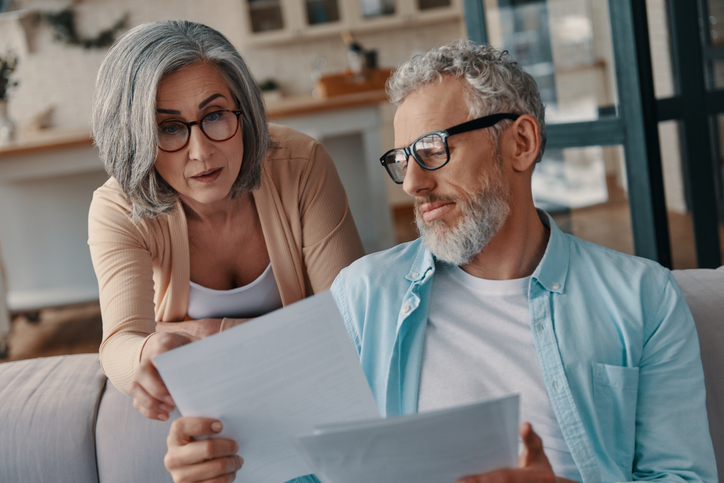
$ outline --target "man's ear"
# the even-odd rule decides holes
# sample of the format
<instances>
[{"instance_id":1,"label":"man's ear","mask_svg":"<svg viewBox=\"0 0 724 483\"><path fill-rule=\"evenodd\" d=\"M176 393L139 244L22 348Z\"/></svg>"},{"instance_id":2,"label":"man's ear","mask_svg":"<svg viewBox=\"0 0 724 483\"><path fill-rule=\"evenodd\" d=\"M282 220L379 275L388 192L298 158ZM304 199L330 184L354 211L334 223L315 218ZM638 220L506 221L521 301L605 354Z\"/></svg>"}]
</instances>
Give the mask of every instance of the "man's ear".
<instances>
[{"instance_id":1,"label":"man's ear","mask_svg":"<svg viewBox=\"0 0 724 483\"><path fill-rule=\"evenodd\" d=\"M519 172L524 172L531 168L537 158L540 147L540 127L535 118L528 114L524 114L511 124L505 132L507 139L506 139L513 169Z\"/></svg>"}]
</instances>

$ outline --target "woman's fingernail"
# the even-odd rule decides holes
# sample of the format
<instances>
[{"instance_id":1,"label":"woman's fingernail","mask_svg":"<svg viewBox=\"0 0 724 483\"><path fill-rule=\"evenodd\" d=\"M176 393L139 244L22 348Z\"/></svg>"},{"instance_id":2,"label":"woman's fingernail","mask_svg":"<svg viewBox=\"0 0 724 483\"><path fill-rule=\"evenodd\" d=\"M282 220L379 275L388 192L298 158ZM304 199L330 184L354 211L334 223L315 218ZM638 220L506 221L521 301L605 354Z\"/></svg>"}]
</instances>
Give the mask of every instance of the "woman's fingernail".
<instances>
[{"instance_id":1,"label":"woman's fingernail","mask_svg":"<svg viewBox=\"0 0 724 483\"><path fill-rule=\"evenodd\" d=\"M239 455L235 456L235 457L237 461L237 470L241 468L243 464L243 457L242 459Z\"/></svg>"},{"instance_id":2,"label":"woman's fingernail","mask_svg":"<svg viewBox=\"0 0 724 483\"><path fill-rule=\"evenodd\" d=\"M174 403L173 399L169 396L164 396L163 400L168 404L172 406L173 407L174 405Z\"/></svg>"},{"instance_id":3,"label":"woman's fingernail","mask_svg":"<svg viewBox=\"0 0 724 483\"><path fill-rule=\"evenodd\" d=\"M166 421L168 418L169 417L168 414L164 413L159 413L158 415L158 419L162 421Z\"/></svg>"},{"instance_id":4,"label":"woman's fingernail","mask_svg":"<svg viewBox=\"0 0 724 483\"><path fill-rule=\"evenodd\" d=\"M235 447L234 452L237 453L238 453L238 452L240 448L239 444L235 442Z\"/></svg>"},{"instance_id":5,"label":"woman's fingernail","mask_svg":"<svg viewBox=\"0 0 724 483\"><path fill-rule=\"evenodd\" d=\"M212 431L217 433L221 431L222 430L222 426L221 422L217 421L216 421L211 424L211 429Z\"/></svg>"}]
</instances>

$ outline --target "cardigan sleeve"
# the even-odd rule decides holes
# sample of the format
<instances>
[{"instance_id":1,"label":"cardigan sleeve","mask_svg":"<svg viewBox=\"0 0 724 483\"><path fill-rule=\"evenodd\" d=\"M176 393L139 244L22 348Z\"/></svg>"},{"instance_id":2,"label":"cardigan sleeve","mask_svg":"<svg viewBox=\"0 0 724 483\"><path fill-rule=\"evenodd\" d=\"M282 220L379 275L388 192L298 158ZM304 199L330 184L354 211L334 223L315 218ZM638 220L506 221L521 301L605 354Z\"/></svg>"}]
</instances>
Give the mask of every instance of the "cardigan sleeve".
<instances>
[{"instance_id":1,"label":"cardigan sleeve","mask_svg":"<svg viewBox=\"0 0 724 483\"><path fill-rule=\"evenodd\" d=\"M98 280L103 329L102 343L99 350L101 367L116 388L126 394L140 360L141 351L146 340L155 330L153 269L150 250L145 244L141 229L132 222L129 211L118 193L105 185L94 193L89 212L89 244L92 262Z\"/></svg>"},{"instance_id":2,"label":"cardigan sleeve","mask_svg":"<svg viewBox=\"0 0 724 483\"><path fill-rule=\"evenodd\" d=\"M313 293L318 293L330 288L332 283L339 272L364 254L362 243L350 211L345 192L331 157L320 143L316 143L313 149L311 159L300 180L300 197L299 204L302 232L302 252L307 277Z\"/></svg>"}]
</instances>

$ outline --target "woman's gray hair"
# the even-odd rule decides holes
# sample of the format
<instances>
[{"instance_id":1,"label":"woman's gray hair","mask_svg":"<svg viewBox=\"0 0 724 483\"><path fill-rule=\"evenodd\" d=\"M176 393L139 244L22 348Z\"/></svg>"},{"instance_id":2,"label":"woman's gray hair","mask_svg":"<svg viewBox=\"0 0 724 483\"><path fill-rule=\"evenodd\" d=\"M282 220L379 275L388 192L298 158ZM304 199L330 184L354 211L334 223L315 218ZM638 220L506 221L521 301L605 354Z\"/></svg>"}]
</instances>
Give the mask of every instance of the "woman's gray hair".
<instances>
[{"instance_id":1,"label":"woman's gray hair","mask_svg":"<svg viewBox=\"0 0 724 483\"><path fill-rule=\"evenodd\" d=\"M233 197L258 187L261 176L261 163L271 145L262 97L254 78L238 52L222 34L207 26L186 21L162 21L137 26L118 39L110 49L99 70L93 96L91 124L94 139L107 172L116 179L132 203L134 220L153 217L171 211L179 195L154 169L157 151L156 97L159 83L164 76L194 63L207 63L216 67L226 82L242 113L241 120L244 152L240 174L230 190Z\"/></svg>"},{"instance_id":2,"label":"woman's gray hair","mask_svg":"<svg viewBox=\"0 0 724 483\"><path fill-rule=\"evenodd\" d=\"M496 113L511 112L518 114L529 114L535 118L540 126L541 144L536 163L542 158L546 143L546 132L543 106L535 79L519 67L516 62L509 59L506 51L499 51L487 45L481 45L466 39L461 39L435 48L423 55L415 56L400 67L387 82L387 91L392 103L398 105L409 95L425 85L442 80L444 74L464 79L470 88L466 99L470 117L475 118ZM513 121L504 120L492 127L492 137L496 144L503 129Z\"/></svg>"}]
</instances>

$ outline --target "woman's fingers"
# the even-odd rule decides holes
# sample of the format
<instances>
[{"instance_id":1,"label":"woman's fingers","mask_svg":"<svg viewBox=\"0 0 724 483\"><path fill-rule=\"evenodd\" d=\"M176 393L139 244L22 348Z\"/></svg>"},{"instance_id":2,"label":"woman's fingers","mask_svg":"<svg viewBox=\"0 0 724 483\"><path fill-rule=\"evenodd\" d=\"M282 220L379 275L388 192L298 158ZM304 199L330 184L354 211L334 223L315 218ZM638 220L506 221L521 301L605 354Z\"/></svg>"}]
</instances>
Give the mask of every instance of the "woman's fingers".
<instances>
[{"instance_id":1,"label":"woman's fingers","mask_svg":"<svg viewBox=\"0 0 724 483\"><path fill-rule=\"evenodd\" d=\"M141 363L134 379L136 381L142 386L147 393L155 399L163 402L173 409L174 403L158 371L152 361L148 361Z\"/></svg>"},{"instance_id":2,"label":"woman's fingers","mask_svg":"<svg viewBox=\"0 0 724 483\"><path fill-rule=\"evenodd\" d=\"M133 407L146 417L152 419L163 421L167 420L173 407L166 404L152 397L139 385L133 382L128 392L133 398Z\"/></svg>"},{"instance_id":3,"label":"woman's fingers","mask_svg":"<svg viewBox=\"0 0 724 483\"><path fill-rule=\"evenodd\" d=\"M142 351L141 362L135 374L128 393L134 398L134 407L146 417L163 421L167 420L175 405L152 360L155 356L196 340L193 336L183 333L156 333L148 338Z\"/></svg>"},{"instance_id":4,"label":"woman's fingers","mask_svg":"<svg viewBox=\"0 0 724 483\"><path fill-rule=\"evenodd\" d=\"M222 427L219 421L207 418L178 418L172 425L167 441L168 451L164 460L164 464L177 483L184 482L211 481L216 482L233 481L235 474L244 462L236 453L239 448L237 443L230 439L210 438L197 441L196 438L214 435L221 431Z\"/></svg>"},{"instance_id":5,"label":"woman's fingers","mask_svg":"<svg viewBox=\"0 0 724 483\"><path fill-rule=\"evenodd\" d=\"M134 407L146 417L163 421L167 420L170 412L174 407L174 402L159 375L155 367L151 361L147 360L141 364L137 370L133 381L129 389L129 393L134 399Z\"/></svg>"}]
</instances>

